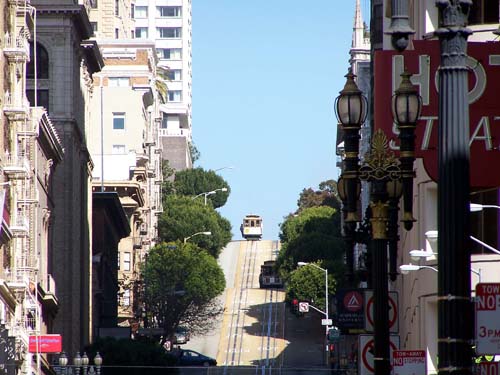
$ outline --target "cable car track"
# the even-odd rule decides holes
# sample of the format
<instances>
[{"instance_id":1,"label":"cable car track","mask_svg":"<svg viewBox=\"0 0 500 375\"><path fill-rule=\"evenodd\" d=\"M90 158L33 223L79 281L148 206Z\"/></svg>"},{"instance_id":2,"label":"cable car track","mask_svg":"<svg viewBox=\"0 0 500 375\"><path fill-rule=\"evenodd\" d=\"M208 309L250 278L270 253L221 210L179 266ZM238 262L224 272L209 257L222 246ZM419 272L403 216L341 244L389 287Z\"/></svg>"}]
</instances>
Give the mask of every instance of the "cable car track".
<instances>
[{"instance_id":1,"label":"cable car track","mask_svg":"<svg viewBox=\"0 0 500 375\"><path fill-rule=\"evenodd\" d=\"M264 260L275 259L278 241L245 241L240 249L239 276L236 280L232 294L232 300L227 303L231 314L227 322L227 343L224 343L224 352L221 362L224 374L232 373L235 366L244 367L250 366L255 368L255 373L265 373L282 365L276 359L282 351L284 332L283 320L284 312L284 306L281 292L275 288L263 289L259 288L258 276L260 272L260 267Z\"/></svg>"}]
</instances>

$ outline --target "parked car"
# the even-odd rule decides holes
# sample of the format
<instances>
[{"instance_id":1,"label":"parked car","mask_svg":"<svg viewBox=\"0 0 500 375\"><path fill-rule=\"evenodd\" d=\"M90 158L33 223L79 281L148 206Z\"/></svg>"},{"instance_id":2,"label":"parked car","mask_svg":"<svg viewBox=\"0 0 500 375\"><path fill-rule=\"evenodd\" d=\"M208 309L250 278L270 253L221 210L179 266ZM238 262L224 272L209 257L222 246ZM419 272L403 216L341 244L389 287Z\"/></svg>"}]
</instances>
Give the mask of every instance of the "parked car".
<instances>
[{"instance_id":1,"label":"parked car","mask_svg":"<svg viewBox=\"0 0 500 375\"><path fill-rule=\"evenodd\" d=\"M173 344L186 344L190 339L190 334L186 327L180 326L175 330L172 340Z\"/></svg>"},{"instance_id":2,"label":"parked car","mask_svg":"<svg viewBox=\"0 0 500 375\"><path fill-rule=\"evenodd\" d=\"M179 349L175 351L177 358L177 366L204 366L206 367L211 366L217 366L217 361L213 358L209 357L202 354L193 350L185 349Z\"/></svg>"}]
</instances>

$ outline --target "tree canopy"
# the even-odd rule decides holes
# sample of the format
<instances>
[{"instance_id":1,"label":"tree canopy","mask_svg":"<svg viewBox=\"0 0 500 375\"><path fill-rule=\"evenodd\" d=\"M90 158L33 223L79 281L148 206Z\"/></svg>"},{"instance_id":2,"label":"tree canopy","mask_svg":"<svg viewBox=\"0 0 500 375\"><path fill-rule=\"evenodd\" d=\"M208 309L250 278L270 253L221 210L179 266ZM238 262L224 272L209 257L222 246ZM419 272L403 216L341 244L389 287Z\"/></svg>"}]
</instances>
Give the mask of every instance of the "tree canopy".
<instances>
[{"instance_id":1,"label":"tree canopy","mask_svg":"<svg viewBox=\"0 0 500 375\"><path fill-rule=\"evenodd\" d=\"M167 242L181 240L199 232L206 232L210 231L212 235L198 235L191 238L188 242L196 244L201 248L206 249L212 256L217 258L221 250L228 244L231 239L231 226L229 221L223 217L215 210L210 206L204 205L203 201L189 197L174 195L169 195L164 201L164 211L159 218L158 226L160 241Z\"/></svg>"},{"instance_id":2,"label":"tree canopy","mask_svg":"<svg viewBox=\"0 0 500 375\"><path fill-rule=\"evenodd\" d=\"M176 172L174 182L174 188L177 195L195 196L200 195L199 200L204 202L204 195L201 194L224 188L228 190L226 192L219 190L214 194L207 195L207 203L210 203L215 208L219 208L225 204L230 193L230 188L227 182L220 176L211 170L207 171L202 168L194 168Z\"/></svg>"},{"instance_id":3,"label":"tree canopy","mask_svg":"<svg viewBox=\"0 0 500 375\"><path fill-rule=\"evenodd\" d=\"M345 261L345 246L342 237L341 239L339 202L336 191L336 181L331 180L320 183L320 190L305 189L301 192L298 202L299 209L293 214L288 215L280 226L280 235L281 247L277 262L281 275L287 279L287 298L297 298L305 300L318 299L320 295L324 295L324 280L321 284L311 279L305 280L308 276L310 271L317 276L325 278L317 269L313 270L297 269L298 262L316 263L321 262L323 268L328 270L332 285L329 293L334 293L336 284L343 280Z\"/></svg>"},{"instance_id":4,"label":"tree canopy","mask_svg":"<svg viewBox=\"0 0 500 375\"><path fill-rule=\"evenodd\" d=\"M306 265L295 270L290 276L287 286L289 292L287 297L291 299L297 299L301 301L308 301L316 307L325 311L325 272L311 265ZM336 283L333 277L329 274L328 279L328 289L329 295L335 293L336 287ZM322 268L321 264L316 263L316 265Z\"/></svg>"},{"instance_id":5,"label":"tree canopy","mask_svg":"<svg viewBox=\"0 0 500 375\"><path fill-rule=\"evenodd\" d=\"M145 287L144 300L148 317L154 317L155 324L164 331L164 340L172 334L178 325L185 325L193 334L211 329L221 311L222 307L216 298L225 290L225 276L215 258L192 243L182 243L178 241L157 245L149 252L147 260L143 265L142 272Z\"/></svg>"},{"instance_id":6,"label":"tree canopy","mask_svg":"<svg viewBox=\"0 0 500 375\"><path fill-rule=\"evenodd\" d=\"M327 180L319 184L319 190L315 190L311 188L303 189L300 195L297 203L299 212L307 208L322 206L328 206L339 210L341 207L337 189L337 182L333 180Z\"/></svg>"}]
</instances>

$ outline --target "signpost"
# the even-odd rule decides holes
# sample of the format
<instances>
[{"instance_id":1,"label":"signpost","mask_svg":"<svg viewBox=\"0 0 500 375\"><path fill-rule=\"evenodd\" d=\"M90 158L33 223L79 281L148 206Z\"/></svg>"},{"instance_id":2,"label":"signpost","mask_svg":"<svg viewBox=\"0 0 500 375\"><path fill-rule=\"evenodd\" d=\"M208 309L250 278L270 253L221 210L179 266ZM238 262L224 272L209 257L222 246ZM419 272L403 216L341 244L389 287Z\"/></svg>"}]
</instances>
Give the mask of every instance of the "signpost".
<instances>
[{"instance_id":1,"label":"signpost","mask_svg":"<svg viewBox=\"0 0 500 375\"><path fill-rule=\"evenodd\" d=\"M476 299L475 306L476 320L476 353L479 355L490 354L496 354L500 353L500 283L480 283L476 285Z\"/></svg>"},{"instance_id":2,"label":"signpost","mask_svg":"<svg viewBox=\"0 0 500 375\"><path fill-rule=\"evenodd\" d=\"M299 312L304 313L310 312L309 311L309 303L307 302L299 302Z\"/></svg>"},{"instance_id":3,"label":"signpost","mask_svg":"<svg viewBox=\"0 0 500 375\"><path fill-rule=\"evenodd\" d=\"M398 296L397 292L389 292L389 298L388 302L389 306L389 325L390 333L398 333L399 329L398 318ZM374 304L373 291L368 289L365 293L365 302L366 300L365 309L365 328L366 332L374 332L374 317L373 319L374 311Z\"/></svg>"},{"instance_id":4,"label":"signpost","mask_svg":"<svg viewBox=\"0 0 500 375\"><path fill-rule=\"evenodd\" d=\"M57 334L48 334L50 335L29 336L29 349L28 347L30 353L60 353L62 350L62 339L61 335Z\"/></svg>"},{"instance_id":5,"label":"signpost","mask_svg":"<svg viewBox=\"0 0 500 375\"><path fill-rule=\"evenodd\" d=\"M500 375L500 362L481 362L476 365L476 369L475 374L478 375Z\"/></svg>"},{"instance_id":6,"label":"signpost","mask_svg":"<svg viewBox=\"0 0 500 375\"><path fill-rule=\"evenodd\" d=\"M337 325L343 332L350 333L356 333L363 332L364 320L364 310L363 312L364 300L362 289L345 289L337 291L336 297L337 303Z\"/></svg>"},{"instance_id":7,"label":"signpost","mask_svg":"<svg viewBox=\"0 0 500 375\"><path fill-rule=\"evenodd\" d=\"M441 59L439 41L435 40L414 40L414 49L406 51L402 54L395 50L380 50L375 52L374 60L374 76L375 82L374 105L376 109L374 116L376 127L383 129L388 137L391 148L397 153L399 141L394 131L390 102L395 88L399 86L400 75L406 67L413 74L412 83L418 86L423 102L422 112L416 129L415 152L417 158L422 158L425 169L431 178L437 182L438 176L438 107L439 99L437 79ZM468 42L466 64L469 69L469 85L470 169L471 187L498 187L500 183L500 173L484 173L483 165L497 165L500 161L500 150L498 143L500 136L500 112L498 108L498 89L496 83L500 81L500 42Z\"/></svg>"},{"instance_id":8,"label":"signpost","mask_svg":"<svg viewBox=\"0 0 500 375\"><path fill-rule=\"evenodd\" d=\"M371 375L375 373L374 362L374 339L373 335L359 335L359 375ZM392 358L392 353L399 348L399 335L390 335L390 355Z\"/></svg>"},{"instance_id":9,"label":"signpost","mask_svg":"<svg viewBox=\"0 0 500 375\"><path fill-rule=\"evenodd\" d=\"M392 355L393 375L415 375L426 374L426 352L423 350L393 350Z\"/></svg>"}]
</instances>

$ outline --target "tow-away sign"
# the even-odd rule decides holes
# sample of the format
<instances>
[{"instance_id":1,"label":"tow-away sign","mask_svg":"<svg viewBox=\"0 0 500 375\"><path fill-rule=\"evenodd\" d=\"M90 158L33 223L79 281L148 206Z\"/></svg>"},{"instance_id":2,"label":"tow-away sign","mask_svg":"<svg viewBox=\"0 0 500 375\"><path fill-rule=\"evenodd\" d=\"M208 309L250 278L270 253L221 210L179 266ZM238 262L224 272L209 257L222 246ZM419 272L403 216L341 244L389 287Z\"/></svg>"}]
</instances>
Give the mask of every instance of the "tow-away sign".
<instances>
[{"instance_id":1,"label":"tow-away sign","mask_svg":"<svg viewBox=\"0 0 500 375\"><path fill-rule=\"evenodd\" d=\"M476 285L476 300L475 304L476 324L476 353L480 355L487 354L493 354L500 353L500 283L480 283Z\"/></svg>"}]
</instances>

